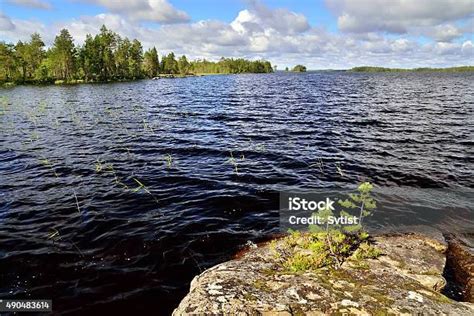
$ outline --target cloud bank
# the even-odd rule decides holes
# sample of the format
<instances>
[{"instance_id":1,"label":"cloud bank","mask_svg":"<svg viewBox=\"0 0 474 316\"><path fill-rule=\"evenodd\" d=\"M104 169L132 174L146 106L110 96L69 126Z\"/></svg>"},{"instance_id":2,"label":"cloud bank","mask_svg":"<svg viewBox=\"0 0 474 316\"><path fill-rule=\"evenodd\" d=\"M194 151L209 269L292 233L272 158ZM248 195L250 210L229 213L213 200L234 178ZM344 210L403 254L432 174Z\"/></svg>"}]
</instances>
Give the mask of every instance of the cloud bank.
<instances>
[{"instance_id":1,"label":"cloud bank","mask_svg":"<svg viewBox=\"0 0 474 316\"><path fill-rule=\"evenodd\" d=\"M86 0L104 6L109 11L95 16L83 16L71 20L45 25L36 21L12 19L0 12L0 36L11 40L26 39L33 29L39 31L47 43L51 43L60 28L68 28L78 43L83 42L87 33L96 34L102 24L124 36L140 39L146 48L154 46L162 53L173 51L177 54L185 54L192 58L218 59L224 57L266 58L281 68L299 63L307 65L309 69L346 68L361 65L377 65L391 67L419 67L424 66L439 67L470 64L474 56L472 36L472 22L473 10L472 2L461 0L456 1L420 0L414 5L410 1L398 0L389 1L375 0L326 0L327 6L337 17L339 32L331 32L322 26L312 26L304 14L291 11L285 8L270 8L260 2L252 1L229 22L214 20L189 21L189 15L176 9L164 0L137 0L125 2L104 0ZM145 21L161 21L161 25L155 27L139 23ZM420 37L426 38L421 42Z\"/></svg>"}]
</instances>

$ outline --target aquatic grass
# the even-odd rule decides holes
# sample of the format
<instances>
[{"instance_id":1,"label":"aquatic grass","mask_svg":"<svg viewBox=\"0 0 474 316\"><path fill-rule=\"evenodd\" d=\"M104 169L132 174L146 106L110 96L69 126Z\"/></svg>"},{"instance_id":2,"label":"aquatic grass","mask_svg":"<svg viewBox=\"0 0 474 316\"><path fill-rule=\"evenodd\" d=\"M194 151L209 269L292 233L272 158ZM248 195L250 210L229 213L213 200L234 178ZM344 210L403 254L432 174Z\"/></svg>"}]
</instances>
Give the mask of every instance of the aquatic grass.
<instances>
[{"instance_id":1,"label":"aquatic grass","mask_svg":"<svg viewBox=\"0 0 474 316\"><path fill-rule=\"evenodd\" d=\"M53 244L53 245L57 242L62 241L63 239L59 231L55 228L51 228L50 231L50 233L45 237L49 240L52 240ZM78 253L81 257L84 257L84 255L77 245L71 240L66 240L66 242L69 242L72 246Z\"/></svg>"},{"instance_id":2,"label":"aquatic grass","mask_svg":"<svg viewBox=\"0 0 474 316\"><path fill-rule=\"evenodd\" d=\"M96 173L108 172L112 174L114 178L115 185L119 185L125 189L125 190L129 190L129 188L125 183L121 181L116 172L114 168L112 163L105 163L101 160L98 157L95 163L95 167Z\"/></svg>"},{"instance_id":3,"label":"aquatic grass","mask_svg":"<svg viewBox=\"0 0 474 316\"><path fill-rule=\"evenodd\" d=\"M228 159L228 163L232 165L234 167L234 171L238 176L238 164L236 160L233 155L232 150L230 153L230 158Z\"/></svg>"},{"instance_id":4,"label":"aquatic grass","mask_svg":"<svg viewBox=\"0 0 474 316\"><path fill-rule=\"evenodd\" d=\"M173 159L171 155L169 154L168 153L165 157L166 164L168 169L170 169L172 167Z\"/></svg>"},{"instance_id":5,"label":"aquatic grass","mask_svg":"<svg viewBox=\"0 0 474 316\"><path fill-rule=\"evenodd\" d=\"M57 229L53 228L51 228L51 232L47 235L47 239L55 241L59 239L60 237L59 231Z\"/></svg>"},{"instance_id":6,"label":"aquatic grass","mask_svg":"<svg viewBox=\"0 0 474 316\"><path fill-rule=\"evenodd\" d=\"M74 189L73 191L74 195L77 208L79 215L81 212L78 200L77 195Z\"/></svg>"},{"instance_id":7,"label":"aquatic grass","mask_svg":"<svg viewBox=\"0 0 474 316\"><path fill-rule=\"evenodd\" d=\"M115 173L114 178L114 180L116 184L122 186L124 189L129 190L129 188L126 184L119 180L119 178Z\"/></svg>"},{"instance_id":8,"label":"aquatic grass","mask_svg":"<svg viewBox=\"0 0 474 316\"><path fill-rule=\"evenodd\" d=\"M141 190L142 188L146 193L151 194L151 193L146 187L146 186L137 179L135 178L131 178L140 186L132 190L132 192L137 192Z\"/></svg>"},{"instance_id":9,"label":"aquatic grass","mask_svg":"<svg viewBox=\"0 0 474 316\"><path fill-rule=\"evenodd\" d=\"M53 173L56 178L60 178L59 177L54 168L53 162L52 164L49 160L50 159L44 158L43 159L39 159L39 162L44 166L49 168Z\"/></svg>"},{"instance_id":10,"label":"aquatic grass","mask_svg":"<svg viewBox=\"0 0 474 316\"><path fill-rule=\"evenodd\" d=\"M254 142L249 138L247 142L249 144L245 147L248 148L254 149L253 150L261 153L266 151L266 148L264 144L257 144Z\"/></svg>"},{"instance_id":11,"label":"aquatic grass","mask_svg":"<svg viewBox=\"0 0 474 316\"><path fill-rule=\"evenodd\" d=\"M338 162L336 162L335 165L337 172L341 175L339 176L343 177L345 176L343 171L341 167L341 164Z\"/></svg>"},{"instance_id":12,"label":"aquatic grass","mask_svg":"<svg viewBox=\"0 0 474 316\"><path fill-rule=\"evenodd\" d=\"M134 193L139 192L141 190L142 190L152 197L157 204L158 202L158 201L155 197L144 184L137 179L135 178L131 178L139 185L137 188L130 190Z\"/></svg>"},{"instance_id":13,"label":"aquatic grass","mask_svg":"<svg viewBox=\"0 0 474 316\"><path fill-rule=\"evenodd\" d=\"M39 135L35 129L31 134L30 139L30 143L34 143L32 142L39 140Z\"/></svg>"},{"instance_id":14,"label":"aquatic grass","mask_svg":"<svg viewBox=\"0 0 474 316\"><path fill-rule=\"evenodd\" d=\"M47 103L45 101L41 101L38 106L36 110L37 113L42 114L46 112L47 107Z\"/></svg>"},{"instance_id":15,"label":"aquatic grass","mask_svg":"<svg viewBox=\"0 0 474 316\"><path fill-rule=\"evenodd\" d=\"M95 163L94 166L95 164L95 169L96 173L98 173L102 172L103 168L103 166L102 161L98 158L97 158Z\"/></svg>"},{"instance_id":16,"label":"aquatic grass","mask_svg":"<svg viewBox=\"0 0 474 316\"><path fill-rule=\"evenodd\" d=\"M122 186L124 189L128 190L129 188L126 184L121 181L120 180L112 164L111 163L107 165L107 169L111 172L114 177L115 184L118 185Z\"/></svg>"},{"instance_id":17,"label":"aquatic grass","mask_svg":"<svg viewBox=\"0 0 474 316\"><path fill-rule=\"evenodd\" d=\"M316 163L310 164L309 167L318 167L321 173L324 173L324 169L323 171L324 165L323 160L320 158L318 158Z\"/></svg>"},{"instance_id":18,"label":"aquatic grass","mask_svg":"<svg viewBox=\"0 0 474 316\"><path fill-rule=\"evenodd\" d=\"M146 119L143 119L143 128L145 132L148 131L149 131L154 134L155 132L153 128L151 126L147 121Z\"/></svg>"}]
</instances>

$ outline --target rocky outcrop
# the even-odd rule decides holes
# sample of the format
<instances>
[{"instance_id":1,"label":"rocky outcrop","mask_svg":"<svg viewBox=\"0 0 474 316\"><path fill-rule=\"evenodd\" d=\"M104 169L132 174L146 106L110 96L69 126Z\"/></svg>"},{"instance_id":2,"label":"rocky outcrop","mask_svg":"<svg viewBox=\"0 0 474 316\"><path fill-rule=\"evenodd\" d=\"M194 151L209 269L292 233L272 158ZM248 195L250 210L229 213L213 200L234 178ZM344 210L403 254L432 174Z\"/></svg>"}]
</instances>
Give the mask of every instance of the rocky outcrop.
<instances>
[{"instance_id":1,"label":"rocky outcrop","mask_svg":"<svg viewBox=\"0 0 474 316\"><path fill-rule=\"evenodd\" d=\"M447 243L414 234L383 236L374 238L373 245L383 252L377 259L347 260L337 269L324 267L310 272L292 273L282 269L275 257L274 247L283 240L275 240L272 245L266 244L250 250L242 256L234 260L223 263L207 270L192 281L189 293L175 310L173 315L301 315L350 314L367 315L380 314L411 315L415 314L432 315L438 314L461 315L474 315L474 304L453 301L440 293L446 282L442 276L446 259Z\"/></svg>"}]
</instances>

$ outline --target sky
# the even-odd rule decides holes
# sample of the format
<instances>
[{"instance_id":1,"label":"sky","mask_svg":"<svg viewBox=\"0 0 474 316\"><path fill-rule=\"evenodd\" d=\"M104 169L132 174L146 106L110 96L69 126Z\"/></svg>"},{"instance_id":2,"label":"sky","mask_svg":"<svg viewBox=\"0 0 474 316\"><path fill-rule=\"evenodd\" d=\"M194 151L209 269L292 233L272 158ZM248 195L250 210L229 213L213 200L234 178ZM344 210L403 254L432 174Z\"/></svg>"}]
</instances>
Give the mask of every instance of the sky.
<instances>
[{"instance_id":1,"label":"sky","mask_svg":"<svg viewBox=\"0 0 474 316\"><path fill-rule=\"evenodd\" d=\"M214 61L222 57L242 57L252 59L267 59L280 69L302 63L309 69L344 69L363 65L410 68L415 67L444 67L462 65L474 65L474 0L268 0L61 0L0 0L0 41L15 43L19 40L28 40L32 32L39 32L47 46L51 44L61 28L68 28L77 45L81 45L87 34L96 34L103 24L123 36L140 39L145 49L155 46L161 55L172 51L177 55L186 54L190 59L203 58Z\"/></svg>"}]
</instances>

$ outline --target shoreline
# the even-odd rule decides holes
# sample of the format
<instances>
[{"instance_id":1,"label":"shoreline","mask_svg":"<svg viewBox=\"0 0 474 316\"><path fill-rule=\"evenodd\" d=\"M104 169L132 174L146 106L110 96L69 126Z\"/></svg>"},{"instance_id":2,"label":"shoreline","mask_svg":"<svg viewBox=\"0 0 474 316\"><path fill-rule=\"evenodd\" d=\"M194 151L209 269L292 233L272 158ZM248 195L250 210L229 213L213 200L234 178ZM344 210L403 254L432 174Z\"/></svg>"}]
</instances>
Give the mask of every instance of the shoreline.
<instances>
[{"instance_id":1,"label":"shoreline","mask_svg":"<svg viewBox=\"0 0 474 316\"><path fill-rule=\"evenodd\" d=\"M149 78L142 78L123 80L96 81L86 81L81 79L75 80L66 81L62 80L58 80L45 82L41 82L29 81L19 83L11 82L4 82L0 83L0 88L11 88L19 86L33 86L37 87L50 86L69 86L87 84L108 84L119 83L136 82L144 80L151 80L174 79L178 79L199 77L212 76L232 75L261 74L270 74L268 73L198 73L194 74L188 74L184 75L178 74L162 74L155 77Z\"/></svg>"},{"instance_id":2,"label":"shoreline","mask_svg":"<svg viewBox=\"0 0 474 316\"><path fill-rule=\"evenodd\" d=\"M65 86L69 85L88 84L102 84L128 82L133 82L143 80L176 79L195 77L228 75L253 74L268 74L270 73L246 73L205 73L181 74L158 74L157 76L149 78L150 77L131 79L124 79L104 81L88 81L81 79L67 81L63 80L48 81L44 82L38 82L33 80L18 83L9 81L9 82L0 82L0 88L10 88L18 86L42 86L61 85ZM304 72L299 72L279 70L270 74L280 73L290 73L299 74L319 72L330 72L353 73L474 73L474 66L465 66L442 68L415 68L409 69L377 67L369 67L363 66L349 69L330 69L308 70Z\"/></svg>"},{"instance_id":3,"label":"shoreline","mask_svg":"<svg viewBox=\"0 0 474 316\"><path fill-rule=\"evenodd\" d=\"M288 237L278 237L269 241L250 245L232 259L213 266L195 276L190 285L188 293L174 310L173 315L224 314L242 313L251 314L292 314L297 311L301 314L318 314L339 313L372 314L383 311L399 315L408 313L413 314L428 310L434 313L468 313L474 310L472 294L472 278L465 279L472 261L465 244L451 236L434 237L416 233L380 234L369 238L371 246L377 248L380 254L376 256L357 257L357 251L338 268L323 267L301 271L288 271L280 268L281 256L275 254L280 249L288 250ZM454 298L448 291L454 289L463 291L464 297ZM446 269L455 267L454 275L446 276ZM300 246L306 235L302 234L295 243ZM387 285L380 287L380 280Z\"/></svg>"}]
</instances>

